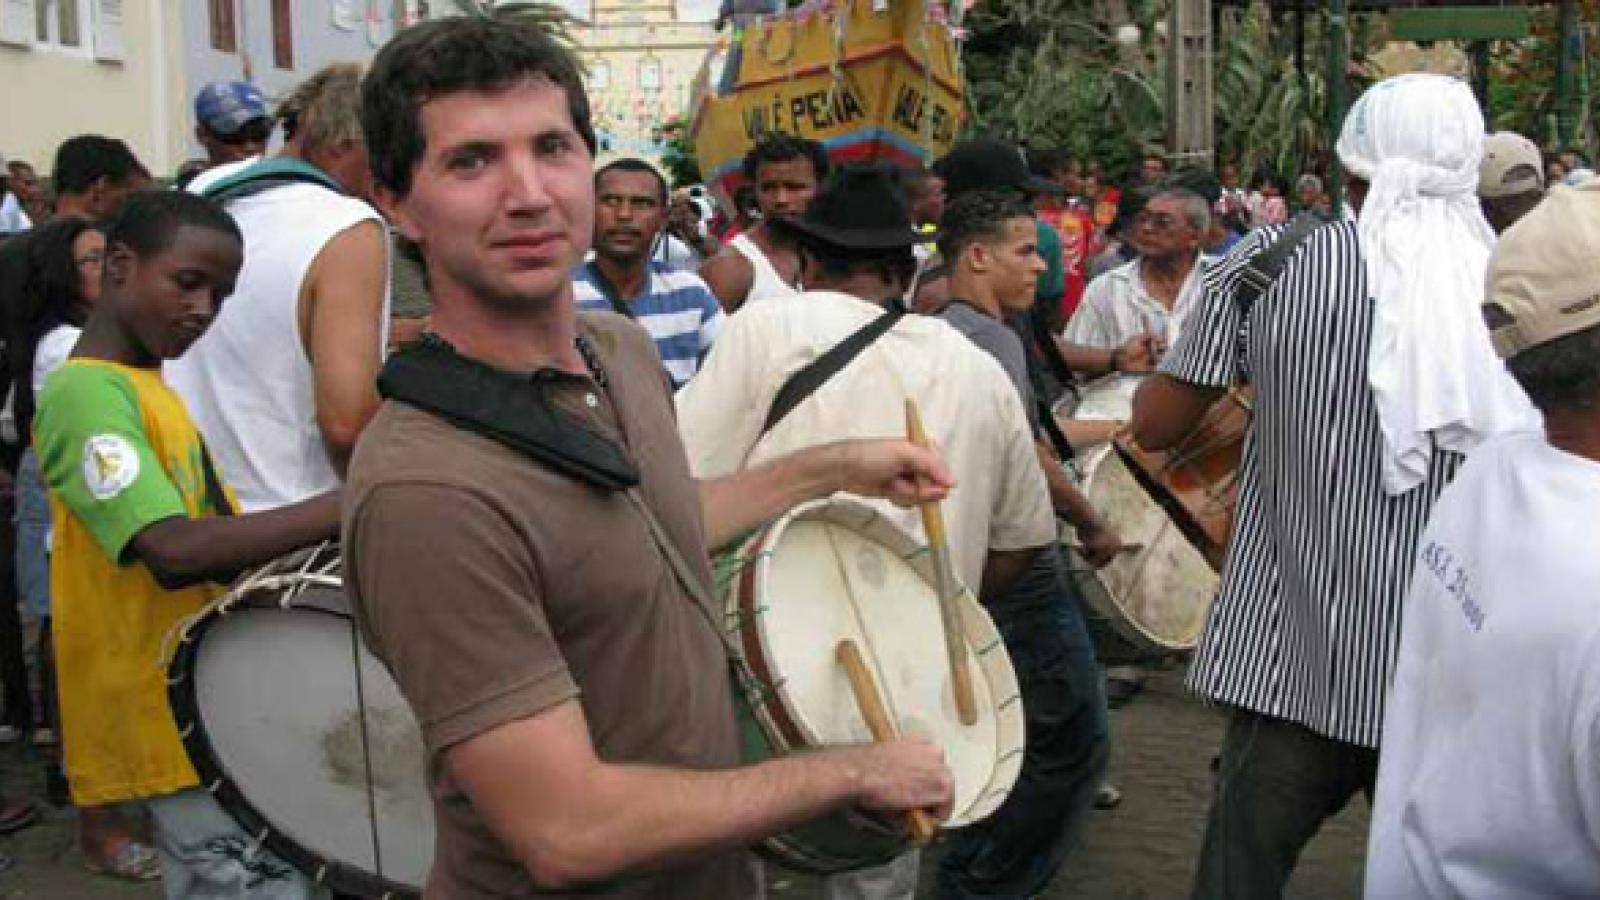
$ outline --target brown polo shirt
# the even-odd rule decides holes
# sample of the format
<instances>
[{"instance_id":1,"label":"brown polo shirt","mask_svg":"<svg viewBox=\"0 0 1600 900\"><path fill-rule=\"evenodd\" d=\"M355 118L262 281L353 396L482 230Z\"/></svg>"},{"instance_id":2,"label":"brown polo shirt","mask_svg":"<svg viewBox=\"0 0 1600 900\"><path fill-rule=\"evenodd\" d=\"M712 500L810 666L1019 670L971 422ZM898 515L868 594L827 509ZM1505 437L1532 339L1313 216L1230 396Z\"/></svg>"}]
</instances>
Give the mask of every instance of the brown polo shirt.
<instances>
[{"instance_id":1,"label":"brown polo shirt","mask_svg":"<svg viewBox=\"0 0 1600 900\"><path fill-rule=\"evenodd\" d=\"M351 465L345 497L345 578L369 644L391 670L422 725L439 830L428 895L453 898L521 897L538 894L526 870L490 832L441 762L453 744L573 699L582 704L599 757L607 761L718 770L739 764L739 747L724 650L651 539L647 523L624 495L595 489L544 467L515 451L402 403L388 400L364 432ZM642 494L675 543L709 583L699 495L676 431L671 393L650 339L638 326L609 312L579 315L610 382L604 390L593 379L550 371L533 376L540 389L623 445L642 473ZM626 879L591 897L731 898L755 893L742 852L730 852Z\"/></svg>"}]
</instances>

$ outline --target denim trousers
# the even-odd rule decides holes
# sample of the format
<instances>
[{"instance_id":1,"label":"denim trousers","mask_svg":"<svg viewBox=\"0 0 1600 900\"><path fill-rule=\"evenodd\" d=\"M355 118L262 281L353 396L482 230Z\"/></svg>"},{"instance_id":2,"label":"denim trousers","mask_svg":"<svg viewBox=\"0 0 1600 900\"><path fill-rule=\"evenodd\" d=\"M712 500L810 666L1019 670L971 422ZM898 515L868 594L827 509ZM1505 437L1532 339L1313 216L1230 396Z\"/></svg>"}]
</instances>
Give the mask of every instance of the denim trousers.
<instances>
[{"instance_id":1,"label":"denim trousers","mask_svg":"<svg viewBox=\"0 0 1600 900\"><path fill-rule=\"evenodd\" d=\"M1339 813L1358 790L1372 798L1379 753L1376 749L1332 739L1294 722L1235 708L1226 732L1216 766L1213 798L1191 896L1197 900L1270 900L1280 898L1301 852L1325 820Z\"/></svg>"},{"instance_id":2,"label":"denim trousers","mask_svg":"<svg viewBox=\"0 0 1600 900\"><path fill-rule=\"evenodd\" d=\"M938 873L938 898L1029 898L1044 892L1081 834L1109 760L1110 734L1102 676L1085 622L1081 600L1069 582L1055 548L1045 551L1055 558L1025 579L1019 590L1046 602L991 609L1016 673L1024 704L1026 743L1024 761L1016 783L1006 801L988 819L949 833Z\"/></svg>"}]
</instances>

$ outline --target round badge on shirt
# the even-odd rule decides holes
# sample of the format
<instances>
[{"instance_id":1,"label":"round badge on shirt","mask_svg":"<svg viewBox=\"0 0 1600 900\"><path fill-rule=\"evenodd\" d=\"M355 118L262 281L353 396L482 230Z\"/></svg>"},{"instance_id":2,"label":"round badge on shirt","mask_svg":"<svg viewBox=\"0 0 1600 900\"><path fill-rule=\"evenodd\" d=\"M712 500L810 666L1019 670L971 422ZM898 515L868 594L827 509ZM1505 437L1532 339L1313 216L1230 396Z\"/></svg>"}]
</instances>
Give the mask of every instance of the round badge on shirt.
<instances>
[{"instance_id":1,"label":"round badge on shirt","mask_svg":"<svg viewBox=\"0 0 1600 900\"><path fill-rule=\"evenodd\" d=\"M92 437L85 442L82 463L83 477L90 493L96 500L105 501L114 498L135 481L138 475L140 463L137 451L129 440L122 436L114 434L104 434Z\"/></svg>"}]
</instances>

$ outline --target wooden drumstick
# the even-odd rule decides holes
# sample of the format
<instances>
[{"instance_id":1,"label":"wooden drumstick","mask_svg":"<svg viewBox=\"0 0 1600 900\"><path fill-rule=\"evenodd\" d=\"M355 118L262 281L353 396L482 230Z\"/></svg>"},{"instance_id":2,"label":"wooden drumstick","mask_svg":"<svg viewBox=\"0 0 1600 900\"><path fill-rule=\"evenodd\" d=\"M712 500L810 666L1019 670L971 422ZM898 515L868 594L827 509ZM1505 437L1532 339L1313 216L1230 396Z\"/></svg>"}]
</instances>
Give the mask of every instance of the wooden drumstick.
<instances>
[{"instance_id":1,"label":"wooden drumstick","mask_svg":"<svg viewBox=\"0 0 1600 900\"><path fill-rule=\"evenodd\" d=\"M890 719L876 685L864 662L859 648L853 640L845 638L836 645L836 657L845 671L859 710L874 741L882 744L898 737L898 729ZM939 827L925 810L915 809L906 813L907 827L914 845L924 846L932 840Z\"/></svg>"},{"instance_id":2,"label":"wooden drumstick","mask_svg":"<svg viewBox=\"0 0 1600 900\"><path fill-rule=\"evenodd\" d=\"M923 522L927 534L932 562L936 573L936 586L955 703L959 719L963 725L971 726L977 722L976 702L970 672L966 664L966 651L963 631L956 604L957 598L941 508L937 501L919 504ZM906 402L907 431L910 442L922 448L930 447L915 401L908 398Z\"/></svg>"}]
</instances>

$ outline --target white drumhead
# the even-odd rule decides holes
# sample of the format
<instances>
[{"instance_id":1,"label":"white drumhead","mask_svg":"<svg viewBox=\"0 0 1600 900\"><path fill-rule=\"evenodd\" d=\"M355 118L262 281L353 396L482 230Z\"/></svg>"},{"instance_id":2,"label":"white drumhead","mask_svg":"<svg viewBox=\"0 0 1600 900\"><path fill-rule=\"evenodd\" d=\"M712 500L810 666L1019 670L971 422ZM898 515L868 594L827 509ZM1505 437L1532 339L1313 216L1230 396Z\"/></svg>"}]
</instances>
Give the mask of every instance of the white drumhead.
<instances>
[{"instance_id":1,"label":"white drumhead","mask_svg":"<svg viewBox=\"0 0 1600 900\"><path fill-rule=\"evenodd\" d=\"M1120 454L1111 451L1098 461L1087 481L1087 498L1125 543L1142 545L1139 551L1121 554L1094 574L1116 607L1115 613L1124 617L1159 649L1190 650L1197 644L1219 584L1219 576L1196 547L1137 480Z\"/></svg>"},{"instance_id":2,"label":"white drumhead","mask_svg":"<svg viewBox=\"0 0 1600 900\"><path fill-rule=\"evenodd\" d=\"M980 820L1000 804L1016 778L1023 742L1021 705L1009 659L987 614L968 596L961 604L979 716L974 726L961 725L955 709L937 595L932 585L925 550L863 503L837 500L802 506L769 532L759 585L761 612L758 629L771 672L795 722L813 746L863 743L872 740L835 653L841 638L856 641L902 734L927 737L942 746L956 784L951 827Z\"/></svg>"},{"instance_id":3,"label":"white drumhead","mask_svg":"<svg viewBox=\"0 0 1600 900\"><path fill-rule=\"evenodd\" d=\"M306 608L276 609L236 608L214 621L200 643L194 674L200 716L218 763L262 817L282 834L312 852L404 884L423 886L432 860L434 829L419 728L392 679L374 658L358 648L350 619Z\"/></svg>"}]
</instances>

